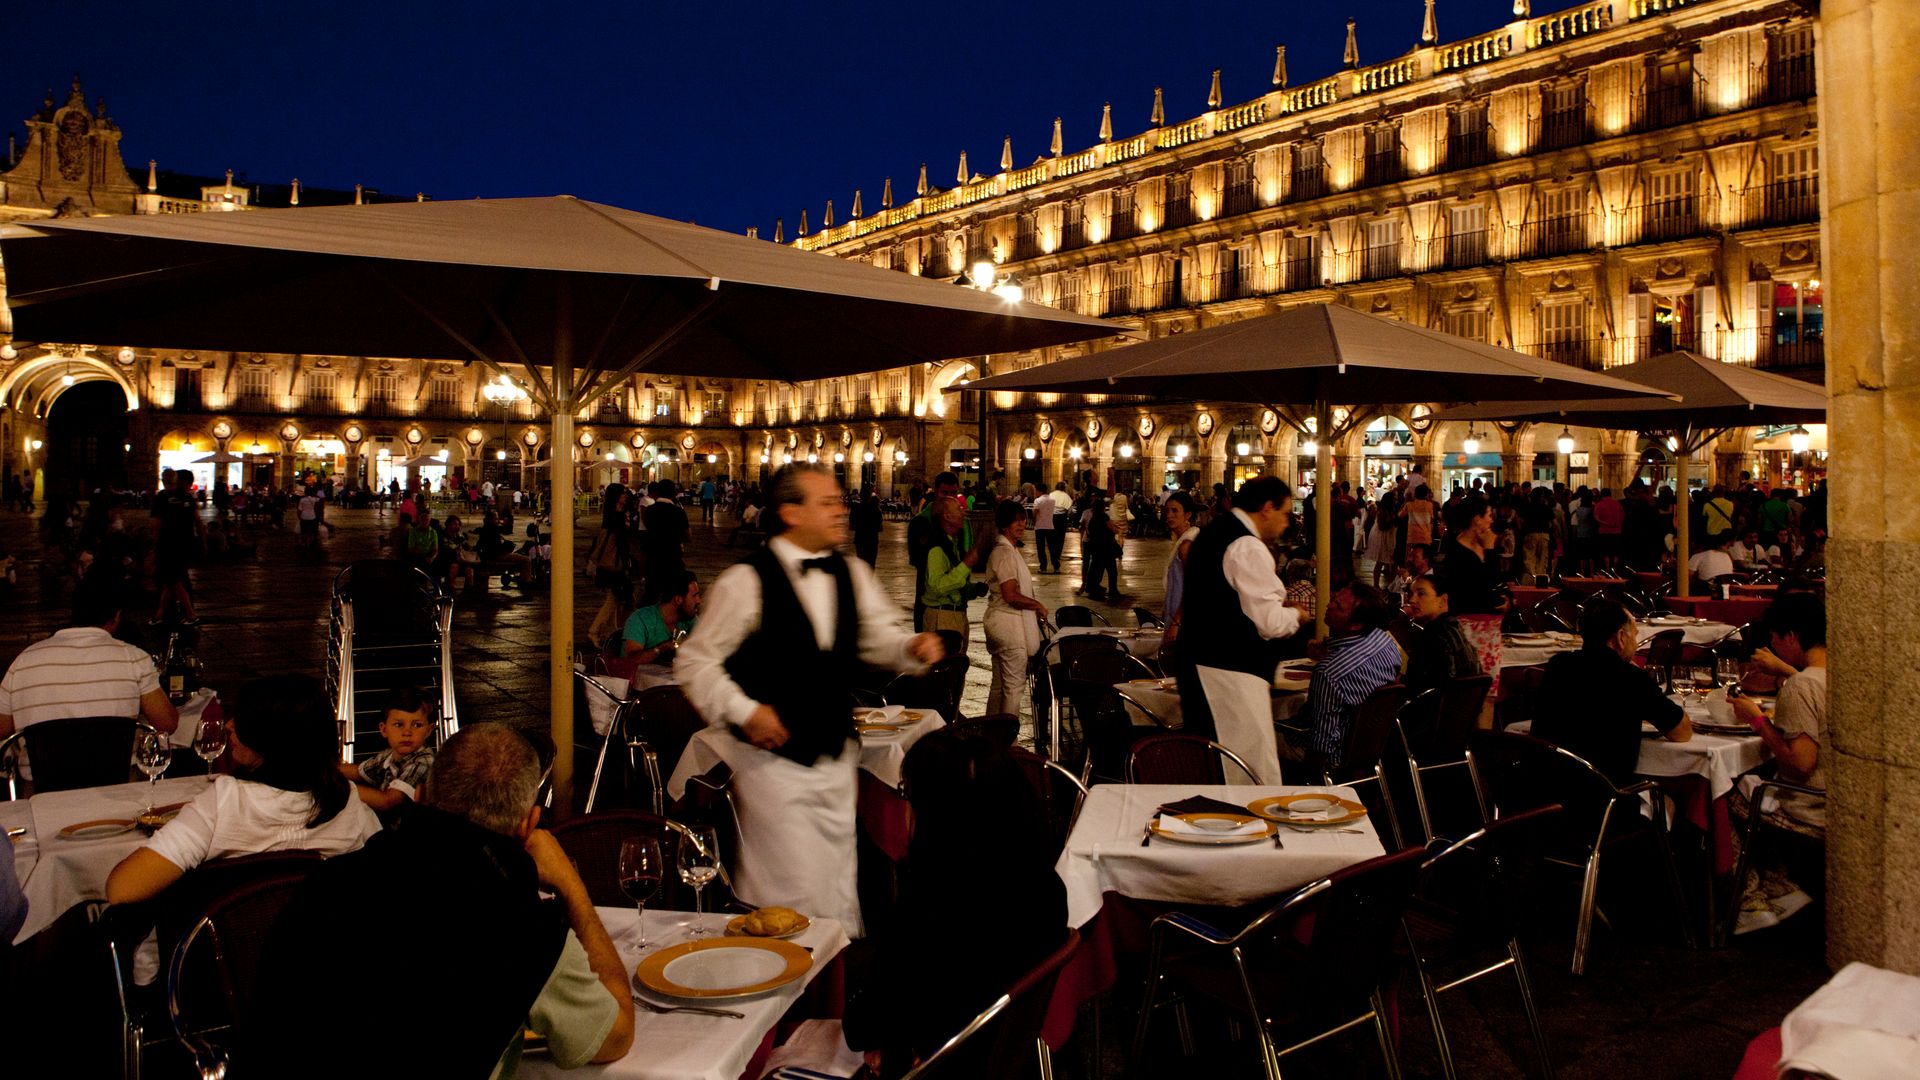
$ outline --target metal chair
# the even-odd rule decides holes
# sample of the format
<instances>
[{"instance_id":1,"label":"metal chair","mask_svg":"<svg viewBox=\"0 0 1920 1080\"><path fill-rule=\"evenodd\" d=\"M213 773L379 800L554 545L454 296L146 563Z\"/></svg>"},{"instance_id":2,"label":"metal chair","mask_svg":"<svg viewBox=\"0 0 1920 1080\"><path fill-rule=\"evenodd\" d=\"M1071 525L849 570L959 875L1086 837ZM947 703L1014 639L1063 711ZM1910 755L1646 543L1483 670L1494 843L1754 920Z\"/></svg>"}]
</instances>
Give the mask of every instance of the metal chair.
<instances>
[{"instance_id":1,"label":"metal chair","mask_svg":"<svg viewBox=\"0 0 1920 1080\"><path fill-rule=\"evenodd\" d=\"M1402 923L1430 1019L1444 1077L1454 1080L1458 1074L1440 1010L1439 995L1501 970L1512 969L1544 1079L1553 1080L1554 1070L1518 934L1519 919L1510 882L1518 864L1539 859L1544 831L1562 811L1558 803L1498 819L1456 841L1434 840L1429 847L1438 849L1422 866L1422 880ZM1504 949L1506 958L1486 965L1482 954L1491 948ZM1469 970L1449 978L1446 973L1460 971L1463 964Z\"/></svg>"},{"instance_id":2,"label":"metal chair","mask_svg":"<svg viewBox=\"0 0 1920 1080\"><path fill-rule=\"evenodd\" d=\"M1281 1058L1361 1025L1372 1027L1389 1076L1398 1080L1400 1073L1383 992L1394 971L1396 934L1427 856L1423 848L1411 848L1347 867L1297 890L1234 933L1221 930L1181 911L1163 915L1153 921L1144 996L1130 1058L1136 1068L1144 1059L1152 1014L1163 981L1177 981L1222 1006L1247 1013L1254 1022L1261 1061L1267 1080L1279 1080ZM1288 986L1313 985L1313 994L1287 993Z\"/></svg>"},{"instance_id":3,"label":"metal chair","mask_svg":"<svg viewBox=\"0 0 1920 1080\"><path fill-rule=\"evenodd\" d=\"M1078 605L1067 605L1053 609L1053 621L1059 627L1078 627L1111 626L1110 621L1103 615L1086 606Z\"/></svg>"},{"instance_id":4,"label":"metal chair","mask_svg":"<svg viewBox=\"0 0 1920 1080\"><path fill-rule=\"evenodd\" d=\"M1141 628L1158 628L1163 626L1162 620L1148 609L1141 607L1133 607L1132 612L1137 626Z\"/></svg>"},{"instance_id":5,"label":"metal chair","mask_svg":"<svg viewBox=\"0 0 1920 1080\"><path fill-rule=\"evenodd\" d=\"M438 696L438 742L442 744L459 730L451 641L452 597L443 596L434 580L422 570L395 560L369 560L351 563L336 576L332 589L330 626L326 663L326 687L333 699L342 742L342 761L354 762L357 734L373 729L384 716L386 696L405 687L423 687Z\"/></svg>"},{"instance_id":6,"label":"metal chair","mask_svg":"<svg viewBox=\"0 0 1920 1080\"><path fill-rule=\"evenodd\" d=\"M1462 676L1423 695L1395 718L1405 753L1414 797L1425 840L1430 841L1441 832L1434 827L1433 802L1428 799L1424 775L1464 766L1467 746L1493 684L1493 675Z\"/></svg>"},{"instance_id":7,"label":"metal chair","mask_svg":"<svg viewBox=\"0 0 1920 1080\"><path fill-rule=\"evenodd\" d=\"M1716 927L1716 944L1723 944L1732 934L1741 908L1746 876L1751 865L1765 815L1762 810L1765 799L1771 794L1779 792L1797 793L1824 798L1829 794L1826 790L1770 778L1757 786L1750 795L1748 801L1748 817L1741 847L1732 878L1732 893Z\"/></svg>"},{"instance_id":8,"label":"metal chair","mask_svg":"<svg viewBox=\"0 0 1920 1080\"><path fill-rule=\"evenodd\" d=\"M1037 1052L1041 1077L1052 1077L1050 1050L1039 1037L1059 974L1080 945L1079 931L1070 929L1064 942L956 1034L904 1076L903 1080L944 1080L948 1078L1008 1077L1025 1075L1026 1059Z\"/></svg>"},{"instance_id":9,"label":"metal chair","mask_svg":"<svg viewBox=\"0 0 1920 1080\"><path fill-rule=\"evenodd\" d=\"M1328 768L1323 778L1327 785L1353 786L1366 802L1368 790L1374 791L1372 810L1382 811L1396 850L1404 844L1386 764L1395 757L1388 752L1395 730L1395 718L1409 699L1410 691L1398 682L1379 687L1357 706L1347 731L1339 765Z\"/></svg>"},{"instance_id":10,"label":"metal chair","mask_svg":"<svg viewBox=\"0 0 1920 1080\"><path fill-rule=\"evenodd\" d=\"M1659 677L1666 692L1672 693L1674 669L1685 641L1685 630L1673 629L1654 634L1642 647L1646 655L1646 666L1650 673Z\"/></svg>"},{"instance_id":11,"label":"metal chair","mask_svg":"<svg viewBox=\"0 0 1920 1080\"><path fill-rule=\"evenodd\" d=\"M167 1012L174 1035L187 1050L202 1080L224 1080L229 1066L229 1052L208 1037L222 1032L230 1035L244 1025L255 985L259 957L272 925L306 878L306 869L283 871L242 884L210 900L175 946L167 970ZM208 983L218 991L209 993Z\"/></svg>"},{"instance_id":12,"label":"metal chair","mask_svg":"<svg viewBox=\"0 0 1920 1080\"><path fill-rule=\"evenodd\" d=\"M959 706L971 660L963 653L951 652L922 675L898 675L887 684L883 697L886 704L938 711L944 719L950 721L959 716Z\"/></svg>"},{"instance_id":13,"label":"metal chair","mask_svg":"<svg viewBox=\"0 0 1920 1080\"><path fill-rule=\"evenodd\" d=\"M998 713L974 717L961 717L950 723L947 728L957 733L976 735L1002 747L1011 748L1016 745L1020 731L1020 718L1016 714Z\"/></svg>"},{"instance_id":14,"label":"metal chair","mask_svg":"<svg viewBox=\"0 0 1920 1080\"><path fill-rule=\"evenodd\" d=\"M1221 785L1226 783L1225 767L1230 761L1250 783L1258 783L1253 771L1240 756L1226 746L1201 736L1181 734L1157 734L1148 736L1133 744L1126 765L1126 782L1132 784L1176 784Z\"/></svg>"},{"instance_id":15,"label":"metal chair","mask_svg":"<svg viewBox=\"0 0 1920 1080\"><path fill-rule=\"evenodd\" d=\"M599 795L610 749L616 740L624 742L628 751L628 772L624 775L631 777L637 767L636 754L647 746L632 729L631 718L638 708L636 699L616 695L594 677L576 669L574 673L586 694L599 697L611 708L611 716L596 757L583 812L592 813ZM653 813L661 813L663 809L663 794L659 785L653 782L653 772L648 772Z\"/></svg>"},{"instance_id":16,"label":"metal chair","mask_svg":"<svg viewBox=\"0 0 1920 1080\"><path fill-rule=\"evenodd\" d=\"M20 800L20 755L23 751L33 772L32 785L36 793L128 783L136 732L157 730L143 721L127 717L87 717L43 720L20 728L0 743L0 771L5 773L9 800Z\"/></svg>"},{"instance_id":17,"label":"metal chair","mask_svg":"<svg viewBox=\"0 0 1920 1080\"><path fill-rule=\"evenodd\" d=\"M1618 789L1584 758L1527 734L1505 731L1476 733L1471 739L1466 757L1486 821L1557 803L1564 808L1560 834L1553 839L1559 853L1546 861L1582 871L1582 891L1576 921L1571 972L1584 975L1597 905L1597 893L1604 852L1623 843L1651 837L1659 854L1686 943L1691 948L1697 945L1669 841L1663 799L1653 799L1653 819L1640 818L1638 794L1657 789L1656 781L1646 780Z\"/></svg>"},{"instance_id":18,"label":"metal chair","mask_svg":"<svg viewBox=\"0 0 1920 1080\"><path fill-rule=\"evenodd\" d=\"M552 835L576 866L595 906L625 907L632 903L619 886L618 857L623 840L637 836L658 840L665 860L672 860L680 837L689 833L688 826L671 818L638 810L616 809L582 814L553 825ZM663 874L662 890L653 903L664 909L691 911L695 897L692 888L681 883L677 874ZM717 880L707 887L706 906L716 912L734 905L731 879L722 858Z\"/></svg>"},{"instance_id":19,"label":"metal chair","mask_svg":"<svg viewBox=\"0 0 1920 1080\"><path fill-rule=\"evenodd\" d=\"M1165 724L1119 686L1130 679L1155 677L1151 669L1127 651L1082 651L1066 663L1064 693L1083 736L1087 756L1097 776L1116 781L1124 774L1126 754L1138 737L1128 705L1144 710L1159 728Z\"/></svg>"},{"instance_id":20,"label":"metal chair","mask_svg":"<svg viewBox=\"0 0 1920 1080\"><path fill-rule=\"evenodd\" d=\"M1011 758L1021 768L1041 801L1045 825L1055 850L1063 850L1088 792L1088 771L1085 765L1078 776L1055 761L1017 747L1008 751Z\"/></svg>"}]
</instances>

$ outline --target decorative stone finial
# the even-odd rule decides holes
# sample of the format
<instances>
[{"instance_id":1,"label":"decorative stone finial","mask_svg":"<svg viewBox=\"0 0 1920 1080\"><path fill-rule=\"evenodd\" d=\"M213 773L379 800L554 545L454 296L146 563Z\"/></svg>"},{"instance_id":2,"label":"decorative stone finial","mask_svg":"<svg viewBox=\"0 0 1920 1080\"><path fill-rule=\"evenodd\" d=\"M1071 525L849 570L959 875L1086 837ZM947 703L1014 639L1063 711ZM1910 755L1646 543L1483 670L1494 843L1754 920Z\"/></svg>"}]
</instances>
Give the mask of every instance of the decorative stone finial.
<instances>
[{"instance_id":1,"label":"decorative stone finial","mask_svg":"<svg viewBox=\"0 0 1920 1080\"><path fill-rule=\"evenodd\" d=\"M882 202L883 209L891 209L893 205L893 200L891 178L887 177L883 183Z\"/></svg>"},{"instance_id":2,"label":"decorative stone finial","mask_svg":"<svg viewBox=\"0 0 1920 1080\"><path fill-rule=\"evenodd\" d=\"M150 193L157 192L157 161L154 159L150 159L146 183L146 190Z\"/></svg>"},{"instance_id":3,"label":"decorative stone finial","mask_svg":"<svg viewBox=\"0 0 1920 1080\"><path fill-rule=\"evenodd\" d=\"M960 152L958 169L957 170L957 182L961 185L968 183L970 175L967 160L967 154L964 150Z\"/></svg>"},{"instance_id":4,"label":"decorative stone finial","mask_svg":"<svg viewBox=\"0 0 1920 1080\"><path fill-rule=\"evenodd\" d=\"M784 224L783 219L777 217L774 238L774 243L784 243Z\"/></svg>"},{"instance_id":5,"label":"decorative stone finial","mask_svg":"<svg viewBox=\"0 0 1920 1080\"><path fill-rule=\"evenodd\" d=\"M291 186L290 206L299 206L300 186L300 182L297 178L293 178Z\"/></svg>"},{"instance_id":6,"label":"decorative stone finial","mask_svg":"<svg viewBox=\"0 0 1920 1080\"><path fill-rule=\"evenodd\" d=\"M804 238L810 233L806 211L803 209L800 214L798 230L798 236Z\"/></svg>"},{"instance_id":7,"label":"decorative stone finial","mask_svg":"<svg viewBox=\"0 0 1920 1080\"><path fill-rule=\"evenodd\" d=\"M1060 156L1063 151L1063 138L1062 119L1057 116L1053 124L1053 132L1050 147L1051 154L1056 157Z\"/></svg>"},{"instance_id":8,"label":"decorative stone finial","mask_svg":"<svg viewBox=\"0 0 1920 1080\"><path fill-rule=\"evenodd\" d=\"M1435 0L1426 0L1424 18L1421 39L1423 44L1430 45L1437 43L1438 37L1435 7Z\"/></svg>"},{"instance_id":9,"label":"decorative stone finial","mask_svg":"<svg viewBox=\"0 0 1920 1080\"><path fill-rule=\"evenodd\" d=\"M746 237L749 239L758 239L758 227L750 226L746 230Z\"/></svg>"},{"instance_id":10,"label":"decorative stone finial","mask_svg":"<svg viewBox=\"0 0 1920 1080\"><path fill-rule=\"evenodd\" d=\"M1010 134L1003 139L1003 148L999 166L1003 172L1010 170L1013 164L1013 159Z\"/></svg>"},{"instance_id":11,"label":"decorative stone finial","mask_svg":"<svg viewBox=\"0 0 1920 1080\"><path fill-rule=\"evenodd\" d=\"M424 203L427 199L423 192L416 192L416 202Z\"/></svg>"},{"instance_id":12,"label":"decorative stone finial","mask_svg":"<svg viewBox=\"0 0 1920 1080\"><path fill-rule=\"evenodd\" d=\"M1286 47L1283 43L1276 46L1276 60L1272 78L1272 85L1277 88L1285 88L1288 84L1288 78L1286 64Z\"/></svg>"},{"instance_id":13,"label":"decorative stone finial","mask_svg":"<svg viewBox=\"0 0 1920 1080\"><path fill-rule=\"evenodd\" d=\"M863 211L863 205L862 192L857 188L852 203L850 216L850 220L857 220L864 216Z\"/></svg>"},{"instance_id":14,"label":"decorative stone finial","mask_svg":"<svg viewBox=\"0 0 1920 1080\"><path fill-rule=\"evenodd\" d=\"M1221 69L1214 69L1212 73L1211 84L1207 100L1208 108L1218 110L1223 100L1221 85Z\"/></svg>"},{"instance_id":15,"label":"decorative stone finial","mask_svg":"<svg viewBox=\"0 0 1920 1080\"><path fill-rule=\"evenodd\" d=\"M916 194L920 196L926 195L929 189L926 164L922 163L919 170L919 174L916 189Z\"/></svg>"},{"instance_id":16,"label":"decorative stone finial","mask_svg":"<svg viewBox=\"0 0 1920 1080\"><path fill-rule=\"evenodd\" d=\"M1102 142L1110 141L1112 137L1111 102L1104 103L1102 119L1099 131L1099 137Z\"/></svg>"},{"instance_id":17,"label":"decorative stone finial","mask_svg":"<svg viewBox=\"0 0 1920 1080\"><path fill-rule=\"evenodd\" d=\"M354 187L354 205L363 205L363 185L357 183Z\"/></svg>"},{"instance_id":18,"label":"decorative stone finial","mask_svg":"<svg viewBox=\"0 0 1920 1080\"><path fill-rule=\"evenodd\" d=\"M1515 16L1522 18L1530 17L1530 4L1529 0L1514 0L1512 11Z\"/></svg>"},{"instance_id":19,"label":"decorative stone finial","mask_svg":"<svg viewBox=\"0 0 1920 1080\"><path fill-rule=\"evenodd\" d=\"M233 178L234 174L233 169L229 168L225 170L225 188L229 191L233 190Z\"/></svg>"},{"instance_id":20,"label":"decorative stone finial","mask_svg":"<svg viewBox=\"0 0 1920 1080\"><path fill-rule=\"evenodd\" d=\"M1154 97L1150 120L1151 125L1156 127L1165 125L1165 112L1163 98L1163 91L1161 87L1156 87L1154 91Z\"/></svg>"},{"instance_id":21,"label":"decorative stone finial","mask_svg":"<svg viewBox=\"0 0 1920 1080\"><path fill-rule=\"evenodd\" d=\"M1343 61L1348 68L1358 67L1360 61L1355 20L1350 18L1347 22L1347 33L1345 46L1343 54Z\"/></svg>"}]
</instances>

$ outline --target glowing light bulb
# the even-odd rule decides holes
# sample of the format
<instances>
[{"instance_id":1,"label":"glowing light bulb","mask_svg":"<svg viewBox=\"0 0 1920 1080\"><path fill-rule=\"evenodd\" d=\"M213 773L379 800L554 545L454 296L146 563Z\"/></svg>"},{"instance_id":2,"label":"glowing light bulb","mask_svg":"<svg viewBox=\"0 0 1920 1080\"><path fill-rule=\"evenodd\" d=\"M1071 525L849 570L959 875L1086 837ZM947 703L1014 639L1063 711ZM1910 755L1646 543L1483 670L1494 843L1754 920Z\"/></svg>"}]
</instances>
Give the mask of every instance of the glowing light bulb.
<instances>
[{"instance_id":1,"label":"glowing light bulb","mask_svg":"<svg viewBox=\"0 0 1920 1080\"><path fill-rule=\"evenodd\" d=\"M1557 440L1557 450L1561 455L1570 455L1574 450L1575 442L1568 429L1564 428Z\"/></svg>"},{"instance_id":2,"label":"glowing light bulb","mask_svg":"<svg viewBox=\"0 0 1920 1080\"><path fill-rule=\"evenodd\" d=\"M1301 443L1301 454L1309 456L1316 456L1318 451L1318 445L1316 440L1312 438L1308 438Z\"/></svg>"},{"instance_id":3,"label":"glowing light bulb","mask_svg":"<svg viewBox=\"0 0 1920 1080\"><path fill-rule=\"evenodd\" d=\"M1031 461L1037 459L1037 453L1036 449L1030 447L1023 450L1023 459Z\"/></svg>"},{"instance_id":4,"label":"glowing light bulb","mask_svg":"<svg viewBox=\"0 0 1920 1080\"><path fill-rule=\"evenodd\" d=\"M1123 444L1119 449L1119 456L1125 459L1131 459L1134 455L1134 447L1130 444Z\"/></svg>"},{"instance_id":5,"label":"glowing light bulb","mask_svg":"<svg viewBox=\"0 0 1920 1080\"><path fill-rule=\"evenodd\" d=\"M504 449L496 450L496 460L503 461L507 459L507 454Z\"/></svg>"},{"instance_id":6,"label":"glowing light bulb","mask_svg":"<svg viewBox=\"0 0 1920 1080\"><path fill-rule=\"evenodd\" d=\"M69 373L63 373L61 380L62 385L69 387L75 384L75 377Z\"/></svg>"},{"instance_id":7,"label":"glowing light bulb","mask_svg":"<svg viewBox=\"0 0 1920 1080\"><path fill-rule=\"evenodd\" d=\"M1796 427L1789 437L1790 448L1794 454L1806 453L1810 447L1810 435L1803 427Z\"/></svg>"},{"instance_id":8,"label":"glowing light bulb","mask_svg":"<svg viewBox=\"0 0 1920 1080\"><path fill-rule=\"evenodd\" d=\"M1250 456L1252 449L1250 442L1241 441L1237 443L1235 447L1236 455L1242 457Z\"/></svg>"},{"instance_id":9,"label":"glowing light bulb","mask_svg":"<svg viewBox=\"0 0 1920 1080\"><path fill-rule=\"evenodd\" d=\"M1479 454L1480 442L1476 436L1470 434L1463 441L1463 452L1470 457Z\"/></svg>"}]
</instances>

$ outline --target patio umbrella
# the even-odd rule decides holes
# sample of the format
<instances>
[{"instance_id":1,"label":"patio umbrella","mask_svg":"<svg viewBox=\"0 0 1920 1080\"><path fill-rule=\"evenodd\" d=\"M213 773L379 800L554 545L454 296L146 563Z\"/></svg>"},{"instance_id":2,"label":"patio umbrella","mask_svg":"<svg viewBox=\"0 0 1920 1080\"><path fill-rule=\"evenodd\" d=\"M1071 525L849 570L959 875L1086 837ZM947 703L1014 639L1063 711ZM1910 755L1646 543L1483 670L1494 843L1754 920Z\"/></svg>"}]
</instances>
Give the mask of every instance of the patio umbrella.
<instances>
[{"instance_id":1,"label":"patio umbrella","mask_svg":"<svg viewBox=\"0 0 1920 1080\"><path fill-rule=\"evenodd\" d=\"M1609 374L1669 395L1664 398L1628 398L1469 405L1439 412L1435 419L1532 421L1631 430L1672 439L1675 450L1675 478L1682 511L1676 515L1677 548L1682 569L1690 559L1690 518L1687 486L1689 457L1731 428L1825 421L1828 395L1821 386L1687 352L1676 352L1609 369ZM1678 595L1689 596L1691 575L1680 568L1675 575Z\"/></svg>"},{"instance_id":2,"label":"patio umbrella","mask_svg":"<svg viewBox=\"0 0 1920 1080\"><path fill-rule=\"evenodd\" d=\"M821 378L955 357L1024 350L1112 334L1104 322L926 279L563 196L547 198L403 203L208 214L71 218L0 227L14 337L26 341L126 340L162 347L412 357L524 366L531 395L552 417L553 446L572 446L575 416L585 403L638 372L787 381ZM552 735L559 748L572 745L572 576L554 575L550 658ZM564 513L554 517L554 563L573 566L573 519ZM563 808L571 788L571 755L559 755L553 777ZM553 470L553 505L571 504L572 470Z\"/></svg>"},{"instance_id":3,"label":"patio umbrella","mask_svg":"<svg viewBox=\"0 0 1920 1080\"><path fill-rule=\"evenodd\" d=\"M1369 420L1377 405L1402 402L1536 400L1544 396L1625 398L1659 396L1659 390L1329 303L1318 303L974 381L962 390L1148 395L1159 399L1206 399L1262 403L1303 434L1310 416L1318 445L1316 550L1326 552L1331 546L1331 442ZM1316 605L1322 634L1331 578L1330 559L1317 559ZM1334 425L1334 405L1351 406L1341 427ZM1290 407L1294 404L1311 404L1306 417Z\"/></svg>"},{"instance_id":4,"label":"patio umbrella","mask_svg":"<svg viewBox=\"0 0 1920 1080\"><path fill-rule=\"evenodd\" d=\"M414 468L432 466L443 466L448 464L448 458L437 454L423 454L408 458L400 462L398 467L405 468Z\"/></svg>"},{"instance_id":5,"label":"patio umbrella","mask_svg":"<svg viewBox=\"0 0 1920 1080\"><path fill-rule=\"evenodd\" d=\"M220 464L243 463L247 460L244 456L222 450L199 458L193 459L192 464Z\"/></svg>"}]
</instances>

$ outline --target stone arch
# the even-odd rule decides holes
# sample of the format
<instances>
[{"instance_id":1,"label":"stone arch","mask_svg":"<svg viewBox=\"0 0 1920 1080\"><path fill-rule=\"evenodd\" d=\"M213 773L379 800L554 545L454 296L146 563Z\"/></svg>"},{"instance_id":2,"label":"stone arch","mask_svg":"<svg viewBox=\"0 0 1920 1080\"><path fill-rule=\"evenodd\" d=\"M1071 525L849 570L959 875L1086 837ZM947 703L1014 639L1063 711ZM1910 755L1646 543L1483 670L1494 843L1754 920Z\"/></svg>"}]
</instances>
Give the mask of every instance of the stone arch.
<instances>
[{"instance_id":1,"label":"stone arch","mask_svg":"<svg viewBox=\"0 0 1920 1080\"><path fill-rule=\"evenodd\" d=\"M94 381L112 381L121 388L129 411L138 409L140 404L138 391L124 372L115 366L88 353L70 357L50 352L22 361L0 381L0 403L11 403L20 411L43 417L56 398L71 386ZM66 382L65 376L72 376L72 383Z\"/></svg>"}]
</instances>

